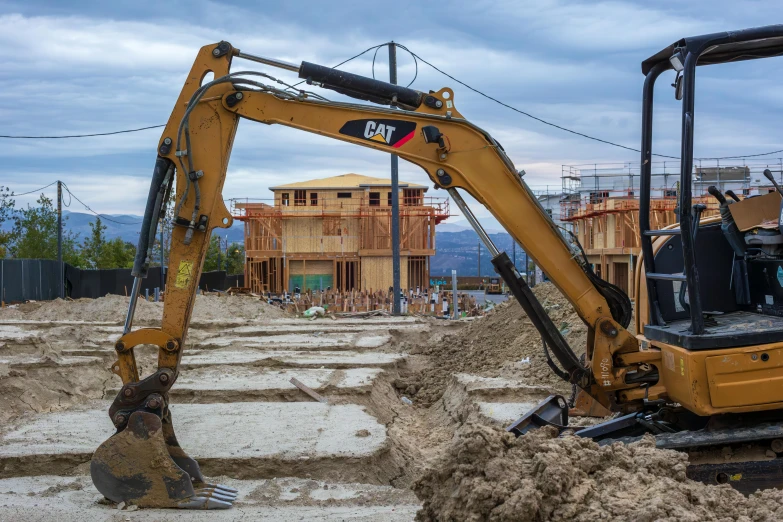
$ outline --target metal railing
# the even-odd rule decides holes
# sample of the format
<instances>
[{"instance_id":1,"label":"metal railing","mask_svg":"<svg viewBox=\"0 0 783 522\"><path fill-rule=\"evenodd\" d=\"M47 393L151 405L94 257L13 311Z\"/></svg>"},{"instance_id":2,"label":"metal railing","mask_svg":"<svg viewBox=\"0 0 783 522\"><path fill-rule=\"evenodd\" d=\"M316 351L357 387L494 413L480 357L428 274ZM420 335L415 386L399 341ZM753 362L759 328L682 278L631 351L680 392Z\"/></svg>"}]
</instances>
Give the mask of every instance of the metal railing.
<instances>
[{"instance_id":1,"label":"metal railing","mask_svg":"<svg viewBox=\"0 0 783 522\"><path fill-rule=\"evenodd\" d=\"M759 159L755 158L729 160L695 160L692 175L694 192L706 192L707 187L711 185L721 187L725 184L735 185L738 189L751 189L757 186L766 186L768 182L763 175L764 169L769 169L783 184L783 157ZM640 184L641 165L637 162L625 162L623 163L603 163L568 165L561 165L561 174L562 192L567 193L599 191L610 191L639 190ZM680 160L651 162L651 190L674 189L680 178Z\"/></svg>"}]
</instances>

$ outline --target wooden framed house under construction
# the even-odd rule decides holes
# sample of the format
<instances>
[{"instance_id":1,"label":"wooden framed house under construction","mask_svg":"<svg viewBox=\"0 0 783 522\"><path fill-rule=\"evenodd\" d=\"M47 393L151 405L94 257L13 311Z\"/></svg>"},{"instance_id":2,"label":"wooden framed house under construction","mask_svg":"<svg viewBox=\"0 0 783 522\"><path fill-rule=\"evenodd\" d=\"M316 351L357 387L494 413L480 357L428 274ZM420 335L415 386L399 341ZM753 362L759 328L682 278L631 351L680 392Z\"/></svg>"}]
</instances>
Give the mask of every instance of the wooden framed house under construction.
<instances>
[{"instance_id":1,"label":"wooden framed house under construction","mask_svg":"<svg viewBox=\"0 0 783 522\"><path fill-rule=\"evenodd\" d=\"M285 291L331 289L339 291L388 289L392 284L391 225L391 183L389 179L369 177L357 174L336 176L271 187L274 196L272 200L233 200L235 218L244 221L246 258L244 283L254 292L281 293ZM429 257L435 254L435 225L449 216L448 198L424 197L428 187L399 181L401 276L401 289L426 288L429 280Z\"/></svg>"}]
</instances>

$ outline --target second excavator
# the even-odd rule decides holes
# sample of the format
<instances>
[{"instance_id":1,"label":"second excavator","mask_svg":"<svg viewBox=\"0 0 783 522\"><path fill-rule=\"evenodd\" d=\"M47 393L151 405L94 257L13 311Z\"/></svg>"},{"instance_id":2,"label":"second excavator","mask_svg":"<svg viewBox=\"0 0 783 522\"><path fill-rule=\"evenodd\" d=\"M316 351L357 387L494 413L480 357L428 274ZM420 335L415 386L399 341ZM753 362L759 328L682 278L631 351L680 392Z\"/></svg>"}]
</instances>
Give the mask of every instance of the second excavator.
<instances>
[{"instance_id":1,"label":"second excavator","mask_svg":"<svg viewBox=\"0 0 783 522\"><path fill-rule=\"evenodd\" d=\"M493 256L492 264L541 334L543 348L555 372L579 388L582 404L596 404L622 416L578 434L612 441L646 432L665 434L660 445L689 451L704 450L705 460L688 470L692 476L709 483L729 482L742 489L781 484L781 458L756 458L770 448L783 451L783 319L770 308L759 308L727 291L736 266L783 261L734 251L718 219L700 220L700 209L692 209L690 177L693 161L693 99L696 66L783 54L783 25L683 39L644 62L641 212L644 266L637 276L636 336L627 331L633 315L631 302L621 290L596 276L577 242L562 233L537 201L499 143L459 113L451 88L421 92L306 62L292 64L243 52L225 41L201 47L160 139L133 272L136 278L123 335L116 343L117 361L112 367L124 384L108 411L117 431L96 450L91 463L92 478L99 491L109 499L149 507L227 509L237 496L233 489L206 481L197 464L177 443L168 393L177 380L198 282L212 230L232 225L232 217L222 201L222 190L239 119L282 125L393 154L422 167L437 188L447 190ZM679 228L651 231L649 221L652 97L655 79L668 69L677 71L677 92L683 98L683 131ZM507 255L495 246L456 189L460 188L486 207L568 299L588 328L585 358L580 359L555 326ZM131 329L140 281L148 271L152 240L170 194L174 202L174 222L162 327ZM376 105L335 102L286 85L269 75L255 71L230 72L233 61L242 59L296 72L305 81ZM519 435L545 423L567 428L567 401L555 395L509 428ZM712 463L710 450L721 445L749 445L755 448L744 460ZM145 345L158 347L158 370L140 378L133 350ZM773 290L755 287L750 279L748 296ZM685 302L688 308L674 307L674 293Z\"/></svg>"}]
</instances>

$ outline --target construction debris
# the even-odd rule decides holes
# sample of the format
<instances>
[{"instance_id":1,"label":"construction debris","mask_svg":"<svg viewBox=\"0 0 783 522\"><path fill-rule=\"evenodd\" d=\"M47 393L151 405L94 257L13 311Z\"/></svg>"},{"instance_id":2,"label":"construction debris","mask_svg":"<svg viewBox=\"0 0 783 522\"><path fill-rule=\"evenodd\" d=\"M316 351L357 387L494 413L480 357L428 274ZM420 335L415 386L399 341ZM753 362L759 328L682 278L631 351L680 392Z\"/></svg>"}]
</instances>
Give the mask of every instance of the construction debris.
<instances>
[{"instance_id":1,"label":"construction debris","mask_svg":"<svg viewBox=\"0 0 783 522\"><path fill-rule=\"evenodd\" d=\"M329 289L322 291L309 291L299 294L286 294L280 297L268 297L269 303L283 307L287 312L297 314L312 307L321 307L338 316L368 312L385 311L391 313L393 305L392 291L374 290L339 292ZM418 292L410 291L401 298L401 310L403 314L422 316L451 317L453 311L452 292L431 288ZM486 309L483 303L478 303L475 297L469 294L458 294L458 309L462 317L475 317L484 315Z\"/></svg>"},{"instance_id":2,"label":"construction debris","mask_svg":"<svg viewBox=\"0 0 783 522\"><path fill-rule=\"evenodd\" d=\"M319 402L324 404L328 403L328 400L300 381L294 377L291 377L290 382L295 386L314 399Z\"/></svg>"}]
</instances>

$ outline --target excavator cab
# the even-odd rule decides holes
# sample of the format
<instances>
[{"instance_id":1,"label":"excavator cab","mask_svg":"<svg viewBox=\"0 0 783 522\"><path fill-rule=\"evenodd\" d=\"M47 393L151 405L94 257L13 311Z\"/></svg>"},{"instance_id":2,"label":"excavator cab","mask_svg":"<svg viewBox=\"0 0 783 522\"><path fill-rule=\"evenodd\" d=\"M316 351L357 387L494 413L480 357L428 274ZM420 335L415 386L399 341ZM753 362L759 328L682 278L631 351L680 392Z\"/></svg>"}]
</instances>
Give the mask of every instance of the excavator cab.
<instances>
[{"instance_id":1,"label":"excavator cab","mask_svg":"<svg viewBox=\"0 0 783 522\"><path fill-rule=\"evenodd\" d=\"M662 380L671 399L704 415L721 413L727 408L780 409L783 405L783 286L783 246L779 226L782 194L779 190L738 201L724 197L719 187L709 186L706 191L719 202L720 218L703 219L705 193L694 194L701 201L694 204L693 186L696 76L700 66L721 64L783 55L783 25L763 27L684 38L663 49L642 63L644 73L640 202L641 247L644 271L640 274L636 329L651 343L663 350ZM682 98L682 129L678 209L680 227L654 231L650 223L653 119L653 98L656 81L663 72L675 70L675 96ZM764 168L764 175L778 188L772 172Z\"/></svg>"},{"instance_id":2,"label":"excavator cab","mask_svg":"<svg viewBox=\"0 0 783 522\"><path fill-rule=\"evenodd\" d=\"M703 205L693 203L693 186L695 111L695 87L698 67L783 55L783 25L772 26L683 38L642 62L644 75L640 207L641 248L643 254L647 303L641 303L638 321L647 339L694 351L760 345L783 342L783 301L779 297L782 281L759 276L764 272L775 274L783 261L783 250L772 247L780 241L759 239L759 229L772 231L760 235L780 237L777 220L779 214L781 194L777 192L730 205L718 190L708 190L728 212L721 212L721 221L711 220L701 223ZM664 230L651 230L650 218L653 118L653 97L656 81L662 73L670 70L676 71L675 96L682 101L682 129L678 212L681 227ZM765 223L765 217L771 217L775 224ZM771 402L772 396L766 395L763 402ZM772 178L772 172L767 169L764 175ZM778 397L783 399L783 387Z\"/></svg>"}]
</instances>

